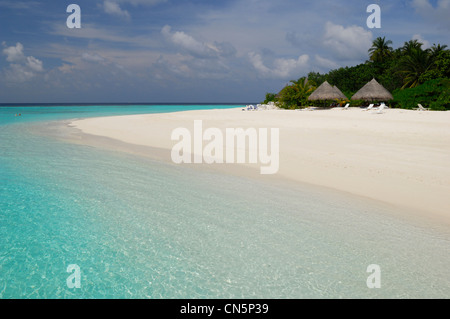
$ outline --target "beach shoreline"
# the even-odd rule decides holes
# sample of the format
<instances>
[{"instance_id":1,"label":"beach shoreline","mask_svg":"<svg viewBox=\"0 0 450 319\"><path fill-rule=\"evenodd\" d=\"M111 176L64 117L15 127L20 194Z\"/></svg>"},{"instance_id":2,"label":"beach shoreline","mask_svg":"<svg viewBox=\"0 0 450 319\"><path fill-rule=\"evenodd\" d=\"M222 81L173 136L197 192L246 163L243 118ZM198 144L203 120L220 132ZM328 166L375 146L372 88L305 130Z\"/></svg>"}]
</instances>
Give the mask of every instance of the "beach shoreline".
<instances>
[{"instance_id":1,"label":"beach shoreline","mask_svg":"<svg viewBox=\"0 0 450 319\"><path fill-rule=\"evenodd\" d=\"M181 164L219 171L223 173L262 179L269 181L282 180L328 188L388 204L424 217L450 224L450 200L447 195L450 191L450 170L448 164L450 157L450 112L424 112L390 109L381 114L364 111L358 108L305 111L274 110L266 111L243 112L239 109L190 111L169 113L91 118L71 121L64 124L82 134L75 134L77 143L134 153L171 163L170 151L177 142L170 139L172 131L180 127L192 130L194 121L202 120L205 129L209 127L220 128L223 132L227 128L280 128L280 169L276 175L260 175L259 164Z\"/></svg>"}]
</instances>

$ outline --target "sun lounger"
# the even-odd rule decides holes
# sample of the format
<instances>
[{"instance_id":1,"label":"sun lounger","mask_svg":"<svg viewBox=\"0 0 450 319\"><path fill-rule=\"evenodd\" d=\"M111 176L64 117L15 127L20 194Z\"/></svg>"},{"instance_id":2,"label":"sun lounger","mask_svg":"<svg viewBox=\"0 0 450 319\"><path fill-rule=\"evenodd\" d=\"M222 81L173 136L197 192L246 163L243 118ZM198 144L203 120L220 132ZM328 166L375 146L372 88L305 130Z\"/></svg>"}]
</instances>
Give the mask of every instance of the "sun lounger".
<instances>
[{"instance_id":1,"label":"sun lounger","mask_svg":"<svg viewBox=\"0 0 450 319\"><path fill-rule=\"evenodd\" d=\"M246 108L242 109L242 111L249 111L258 110L258 107L253 105L247 105Z\"/></svg>"},{"instance_id":2,"label":"sun lounger","mask_svg":"<svg viewBox=\"0 0 450 319\"><path fill-rule=\"evenodd\" d=\"M418 106L417 110L422 111L427 111L428 109L423 107L421 104L418 104Z\"/></svg>"},{"instance_id":3,"label":"sun lounger","mask_svg":"<svg viewBox=\"0 0 450 319\"><path fill-rule=\"evenodd\" d=\"M382 104L378 107L376 112L371 112L374 114L383 114L383 110L387 107L386 106L384 103Z\"/></svg>"},{"instance_id":4,"label":"sun lounger","mask_svg":"<svg viewBox=\"0 0 450 319\"><path fill-rule=\"evenodd\" d=\"M344 108L344 109L348 109L350 105L350 103L347 103Z\"/></svg>"},{"instance_id":5,"label":"sun lounger","mask_svg":"<svg viewBox=\"0 0 450 319\"><path fill-rule=\"evenodd\" d=\"M368 108L364 109L364 111L367 111L372 109L374 105L375 104L370 104Z\"/></svg>"}]
</instances>

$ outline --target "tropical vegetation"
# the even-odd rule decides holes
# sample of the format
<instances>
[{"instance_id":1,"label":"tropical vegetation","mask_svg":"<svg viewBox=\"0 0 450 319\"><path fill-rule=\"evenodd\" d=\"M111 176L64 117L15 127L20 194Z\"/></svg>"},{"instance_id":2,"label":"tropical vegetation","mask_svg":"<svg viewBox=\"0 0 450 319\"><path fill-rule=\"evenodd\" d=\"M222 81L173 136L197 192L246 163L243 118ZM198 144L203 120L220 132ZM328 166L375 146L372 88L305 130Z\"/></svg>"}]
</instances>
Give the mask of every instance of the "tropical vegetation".
<instances>
[{"instance_id":1,"label":"tropical vegetation","mask_svg":"<svg viewBox=\"0 0 450 319\"><path fill-rule=\"evenodd\" d=\"M343 67L332 70L325 74L311 72L305 77L290 81L278 94L272 93L267 94L265 103L272 101L277 102L278 106L289 109L302 107L315 104L307 100L310 94L325 81L336 86L349 98L353 95L368 82L374 78L394 95L394 100L389 102L390 106L402 108L415 108L419 103L428 108L435 110L450 110L449 92L450 88L450 51L446 45L436 44L425 50L422 43L417 40L410 40L397 49L393 49L392 42L384 37L379 37L373 41L372 46L368 51L368 60L364 63L351 67ZM344 103L349 101L331 101L333 102Z\"/></svg>"}]
</instances>

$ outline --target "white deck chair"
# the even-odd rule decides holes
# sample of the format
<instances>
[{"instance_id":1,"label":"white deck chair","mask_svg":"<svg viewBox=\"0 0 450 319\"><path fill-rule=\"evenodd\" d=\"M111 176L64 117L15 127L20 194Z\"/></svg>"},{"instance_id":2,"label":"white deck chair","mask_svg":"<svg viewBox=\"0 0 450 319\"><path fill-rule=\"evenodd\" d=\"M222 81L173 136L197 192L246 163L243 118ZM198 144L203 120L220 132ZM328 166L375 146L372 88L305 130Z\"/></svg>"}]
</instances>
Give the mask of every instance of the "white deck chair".
<instances>
[{"instance_id":1,"label":"white deck chair","mask_svg":"<svg viewBox=\"0 0 450 319\"><path fill-rule=\"evenodd\" d=\"M383 109L387 109L389 108L384 102L382 103L377 107L372 108L372 110L380 110L381 108Z\"/></svg>"},{"instance_id":2,"label":"white deck chair","mask_svg":"<svg viewBox=\"0 0 450 319\"><path fill-rule=\"evenodd\" d=\"M379 106L377 112L373 112L377 114L382 114L384 109L385 109L386 105L384 103L380 105L380 108Z\"/></svg>"},{"instance_id":3,"label":"white deck chair","mask_svg":"<svg viewBox=\"0 0 450 319\"><path fill-rule=\"evenodd\" d=\"M372 109L374 105L375 104L370 104L368 108L364 109L364 111L367 111Z\"/></svg>"},{"instance_id":4,"label":"white deck chair","mask_svg":"<svg viewBox=\"0 0 450 319\"><path fill-rule=\"evenodd\" d=\"M344 108L344 109L348 109L350 105L350 103L347 103Z\"/></svg>"},{"instance_id":5,"label":"white deck chair","mask_svg":"<svg viewBox=\"0 0 450 319\"><path fill-rule=\"evenodd\" d=\"M421 111L427 111L428 109L423 107L421 104L418 104L418 110Z\"/></svg>"}]
</instances>

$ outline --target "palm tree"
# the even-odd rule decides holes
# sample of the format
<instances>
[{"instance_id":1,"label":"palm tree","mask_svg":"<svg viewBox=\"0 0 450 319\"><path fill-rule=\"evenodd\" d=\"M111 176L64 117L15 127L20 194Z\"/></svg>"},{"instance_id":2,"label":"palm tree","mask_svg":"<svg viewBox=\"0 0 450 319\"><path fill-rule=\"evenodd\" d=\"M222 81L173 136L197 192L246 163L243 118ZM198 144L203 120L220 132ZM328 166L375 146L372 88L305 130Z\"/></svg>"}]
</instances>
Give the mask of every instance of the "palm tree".
<instances>
[{"instance_id":1,"label":"palm tree","mask_svg":"<svg viewBox=\"0 0 450 319\"><path fill-rule=\"evenodd\" d=\"M403 53L408 54L413 50L422 50L423 43L419 42L416 38L415 40L411 40L407 42L405 42L402 48Z\"/></svg>"},{"instance_id":2,"label":"palm tree","mask_svg":"<svg viewBox=\"0 0 450 319\"><path fill-rule=\"evenodd\" d=\"M399 69L398 73L402 74L404 77L404 84L402 88L406 88L407 87L412 88L417 86L421 83L420 79L423 74L429 70L434 67L434 59L428 50L423 50L419 47L418 49L411 49L408 54L403 57L399 64Z\"/></svg>"},{"instance_id":3,"label":"palm tree","mask_svg":"<svg viewBox=\"0 0 450 319\"><path fill-rule=\"evenodd\" d=\"M307 80L306 76L301 78L297 80L290 80L291 85L288 85L279 93L280 97L280 101L284 104L289 108L293 108L306 105L307 99L311 93L316 89L312 82Z\"/></svg>"},{"instance_id":4,"label":"palm tree","mask_svg":"<svg viewBox=\"0 0 450 319\"><path fill-rule=\"evenodd\" d=\"M440 52L446 51L447 45L442 45L442 47L439 43L438 45L434 44L433 45L431 49L431 54L434 58L438 56Z\"/></svg>"},{"instance_id":5,"label":"palm tree","mask_svg":"<svg viewBox=\"0 0 450 319\"><path fill-rule=\"evenodd\" d=\"M296 81L292 80L289 82L293 83L293 84L296 89L297 93L297 97L299 101L299 105L305 105L306 101L309 96L316 88L308 79L307 77L302 77Z\"/></svg>"},{"instance_id":6,"label":"palm tree","mask_svg":"<svg viewBox=\"0 0 450 319\"><path fill-rule=\"evenodd\" d=\"M372 46L369 50L370 56L370 60L376 62L382 62L386 59L384 58L391 56L392 54L393 48L389 45L393 44L391 40L386 41L385 37L381 38L382 37L378 37L378 38L374 40Z\"/></svg>"}]
</instances>

